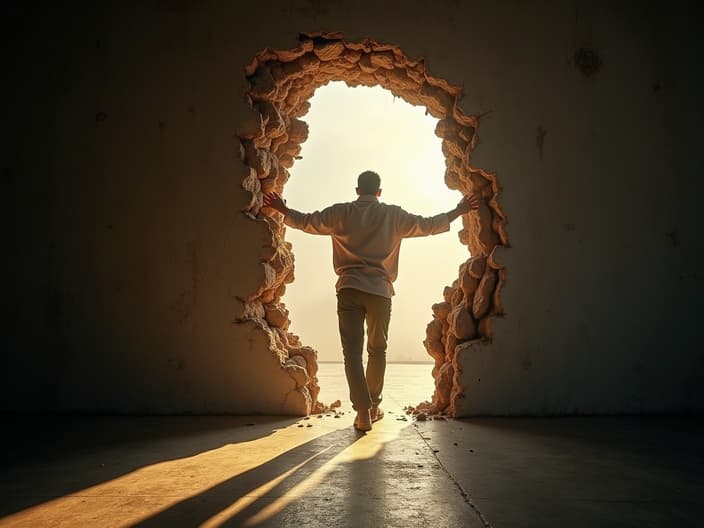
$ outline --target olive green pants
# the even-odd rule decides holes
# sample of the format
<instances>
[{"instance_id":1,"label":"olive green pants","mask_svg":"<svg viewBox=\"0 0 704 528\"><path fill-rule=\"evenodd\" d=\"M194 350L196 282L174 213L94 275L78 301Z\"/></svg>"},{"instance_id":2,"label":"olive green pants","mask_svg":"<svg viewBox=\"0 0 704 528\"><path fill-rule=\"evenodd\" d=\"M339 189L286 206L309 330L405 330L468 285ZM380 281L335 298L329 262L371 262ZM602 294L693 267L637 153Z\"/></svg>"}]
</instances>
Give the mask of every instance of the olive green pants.
<instances>
[{"instance_id":1,"label":"olive green pants","mask_svg":"<svg viewBox=\"0 0 704 528\"><path fill-rule=\"evenodd\" d=\"M388 330L391 313L391 299L350 288L344 288L337 292L339 329L343 351L345 368L352 403L355 410L363 410L381 402L385 373ZM363 364L364 331L365 320L367 328L367 347L368 357L365 375Z\"/></svg>"}]
</instances>

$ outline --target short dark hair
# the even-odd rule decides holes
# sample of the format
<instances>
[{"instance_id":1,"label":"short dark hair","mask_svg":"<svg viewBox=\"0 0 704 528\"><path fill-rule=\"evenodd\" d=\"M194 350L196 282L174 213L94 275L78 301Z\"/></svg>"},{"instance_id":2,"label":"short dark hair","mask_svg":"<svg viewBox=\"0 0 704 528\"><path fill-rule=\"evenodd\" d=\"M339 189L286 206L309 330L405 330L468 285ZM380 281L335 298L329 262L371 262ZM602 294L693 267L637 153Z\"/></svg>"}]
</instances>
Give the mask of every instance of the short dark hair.
<instances>
[{"instance_id":1,"label":"short dark hair","mask_svg":"<svg viewBox=\"0 0 704 528\"><path fill-rule=\"evenodd\" d=\"M376 194L380 187L380 176L376 172L370 171L363 171L358 177L358 189L361 194Z\"/></svg>"}]
</instances>

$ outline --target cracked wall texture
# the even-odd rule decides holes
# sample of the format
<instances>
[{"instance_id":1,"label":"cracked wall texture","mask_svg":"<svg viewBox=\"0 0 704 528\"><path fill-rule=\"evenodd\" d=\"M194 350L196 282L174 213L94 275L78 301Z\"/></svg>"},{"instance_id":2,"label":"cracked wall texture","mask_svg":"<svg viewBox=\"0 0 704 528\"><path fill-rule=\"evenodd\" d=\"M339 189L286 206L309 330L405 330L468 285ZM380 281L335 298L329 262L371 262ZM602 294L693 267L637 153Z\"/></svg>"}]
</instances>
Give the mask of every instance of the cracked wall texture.
<instances>
[{"instance_id":1,"label":"cracked wall texture","mask_svg":"<svg viewBox=\"0 0 704 528\"><path fill-rule=\"evenodd\" d=\"M434 77L464 90L459 107L482 123L471 165L501 178L500 210L508 214L511 250L489 251L502 237L498 213L486 224L486 211L464 219L462 242L487 244L439 293L426 345L439 357L437 390L430 404L456 414L537 414L701 411L704 407L704 359L698 341L703 295L698 261L704 236L699 210L698 128L702 118L695 18L675 5L651 11L636 7L588 8L574 4L455 2L329 2L321 9L303 1L273 2L261 7L195 2L128 7L116 4L85 9L80 13L3 7L5 65L2 176L6 234L2 410L158 412L304 413L315 404L314 354L286 332L286 309L277 302L289 277L290 254L275 220L256 215L258 190L276 184L241 161L254 153L240 137L261 115L276 116L266 100L256 101L243 70L261 50L293 50L299 33L340 32L347 42L363 43L367 37L397 46L410 61L422 60ZM387 70L381 54L378 65L360 56L358 69L381 83ZM288 137L278 160L285 167L297 152ZM493 325L480 323L493 309Z\"/></svg>"}]
</instances>

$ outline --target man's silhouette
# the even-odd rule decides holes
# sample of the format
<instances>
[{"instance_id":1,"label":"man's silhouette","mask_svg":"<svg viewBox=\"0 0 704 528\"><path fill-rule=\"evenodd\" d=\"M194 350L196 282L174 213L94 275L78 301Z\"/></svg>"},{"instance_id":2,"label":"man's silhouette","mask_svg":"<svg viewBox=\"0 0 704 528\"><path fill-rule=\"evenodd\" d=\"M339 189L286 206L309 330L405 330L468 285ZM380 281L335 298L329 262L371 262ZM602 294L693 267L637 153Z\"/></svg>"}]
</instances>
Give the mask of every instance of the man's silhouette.
<instances>
[{"instance_id":1,"label":"man's silhouette","mask_svg":"<svg viewBox=\"0 0 704 528\"><path fill-rule=\"evenodd\" d=\"M288 207L278 193L266 193L263 204L282 213L287 226L312 234L332 236L333 246L333 266L339 278L336 284L339 328L351 401L357 414L354 424L357 429L368 432L372 427L372 422L382 418L383 412L379 407L382 397L386 359L387 338L391 311L391 298L394 293L392 284L397 277L399 251L402 238L432 235L448 231L451 222L461 215L478 208L479 200L473 196L465 196L453 210L430 217L409 214L400 207L379 202L381 191L379 174L366 170L358 176L357 201L334 204L320 211L305 214ZM363 365L364 321L367 325L367 341L368 362L365 376Z\"/></svg>"}]
</instances>

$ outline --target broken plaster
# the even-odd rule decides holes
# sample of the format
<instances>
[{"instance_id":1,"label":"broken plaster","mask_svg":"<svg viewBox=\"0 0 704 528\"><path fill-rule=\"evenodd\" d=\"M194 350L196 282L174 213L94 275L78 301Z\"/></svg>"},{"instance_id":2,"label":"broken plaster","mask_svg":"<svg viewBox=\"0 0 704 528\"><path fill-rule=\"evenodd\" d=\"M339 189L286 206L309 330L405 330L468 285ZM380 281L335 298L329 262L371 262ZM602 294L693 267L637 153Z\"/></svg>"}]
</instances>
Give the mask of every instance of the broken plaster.
<instances>
[{"instance_id":1,"label":"broken plaster","mask_svg":"<svg viewBox=\"0 0 704 528\"><path fill-rule=\"evenodd\" d=\"M424 105L429 113L439 120L435 133L441 138L446 167L444 180L448 187L460 191L463 195L478 194L483 200L480 209L464 215L460 240L473 256L460 266L460 277L444 293L449 310L434 313L427 338L424 343L435 364L433 372L437 385L431 401L417 406L418 412L454 414L456 400L465 396L459 380L461 368L456 352L459 346L470 346L493 337L491 319L504 313L499 293L505 281L505 269L496 270L483 264L499 245L507 248L506 218L498 202L500 187L495 174L471 166L469 160L476 143L479 117L465 114L458 104L463 89L430 74L423 60L411 60L396 46L369 39L348 43L340 33L307 33L300 35L298 47L287 50L263 49L244 69L251 87L248 94L252 111L249 120L238 127L243 162L251 169L243 181L243 187L253 195L245 212L253 219L265 219L271 231L272 250L262 262L263 282L247 299L244 312L254 317L266 316L260 320L262 331L271 331L269 353L279 355L281 369L293 377L298 391L306 391L306 413L318 413L327 407L317 401L317 353L308 347L302 347L299 338L289 332L288 312L281 301L288 283L293 280L293 257L290 244L285 241L285 228L282 217L274 211L262 211L262 194L271 191L282 192L292 167L308 134L307 124L300 119L310 108L309 99L317 88L331 81L343 81L349 86L380 86L413 105ZM471 280L460 281L465 269L475 269L481 259L482 271L471 286ZM304 358L293 366L290 359L297 356ZM283 397L285 407L291 392Z\"/></svg>"}]
</instances>

